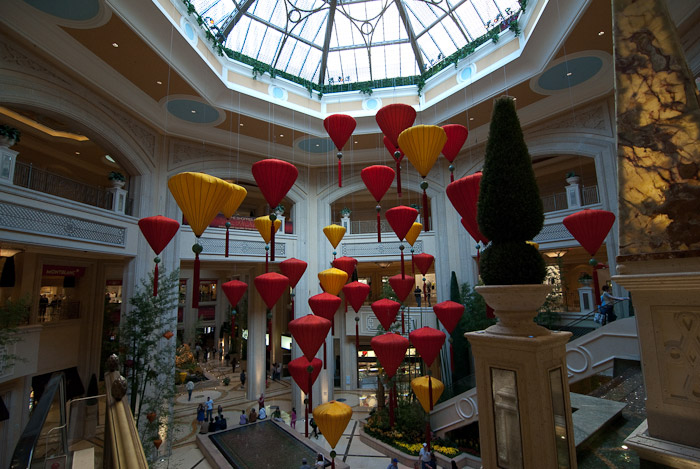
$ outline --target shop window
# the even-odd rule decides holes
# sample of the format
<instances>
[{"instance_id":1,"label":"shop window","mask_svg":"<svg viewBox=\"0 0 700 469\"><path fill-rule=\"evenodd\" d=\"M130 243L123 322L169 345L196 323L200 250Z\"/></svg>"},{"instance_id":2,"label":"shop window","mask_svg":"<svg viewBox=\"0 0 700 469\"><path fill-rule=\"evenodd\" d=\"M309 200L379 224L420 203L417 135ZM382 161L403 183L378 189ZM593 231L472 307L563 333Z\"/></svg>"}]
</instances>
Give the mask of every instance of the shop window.
<instances>
[{"instance_id":1,"label":"shop window","mask_svg":"<svg viewBox=\"0 0 700 469\"><path fill-rule=\"evenodd\" d=\"M38 318L38 322L48 322L61 320L76 319L80 318L80 290L81 280L85 272L85 267L49 265L44 265L42 271L42 281L41 285Z\"/></svg>"},{"instance_id":2,"label":"shop window","mask_svg":"<svg viewBox=\"0 0 700 469\"><path fill-rule=\"evenodd\" d=\"M199 286L199 292L200 296L199 301L202 302L215 302L217 293L217 280L201 280Z\"/></svg>"}]
</instances>

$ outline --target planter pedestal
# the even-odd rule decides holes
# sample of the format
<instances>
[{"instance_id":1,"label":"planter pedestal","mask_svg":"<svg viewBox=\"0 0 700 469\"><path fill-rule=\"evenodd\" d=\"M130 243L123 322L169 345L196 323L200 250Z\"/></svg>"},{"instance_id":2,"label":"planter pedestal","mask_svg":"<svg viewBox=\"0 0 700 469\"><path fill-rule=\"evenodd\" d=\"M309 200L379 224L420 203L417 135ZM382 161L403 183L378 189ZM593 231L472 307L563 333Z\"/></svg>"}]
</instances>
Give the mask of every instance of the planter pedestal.
<instances>
[{"instance_id":1,"label":"planter pedestal","mask_svg":"<svg viewBox=\"0 0 700 469\"><path fill-rule=\"evenodd\" d=\"M470 343L475 358L481 452L484 467L499 467L553 469L561 467L577 468L565 356L565 345L571 336L570 332L552 332L532 322L551 287L547 285L508 285L504 286L484 286L475 288L495 310L499 323L485 330L465 334Z\"/></svg>"}]
</instances>

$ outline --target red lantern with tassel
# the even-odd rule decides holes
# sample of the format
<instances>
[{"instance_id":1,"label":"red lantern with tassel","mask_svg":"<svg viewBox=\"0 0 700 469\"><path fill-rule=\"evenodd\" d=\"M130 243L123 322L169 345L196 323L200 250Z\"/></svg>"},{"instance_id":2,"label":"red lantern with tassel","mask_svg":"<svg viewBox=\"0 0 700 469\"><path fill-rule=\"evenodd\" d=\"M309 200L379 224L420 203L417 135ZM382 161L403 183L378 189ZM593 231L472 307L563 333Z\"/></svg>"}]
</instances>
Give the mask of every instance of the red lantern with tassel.
<instances>
[{"instance_id":1,"label":"red lantern with tassel","mask_svg":"<svg viewBox=\"0 0 700 469\"><path fill-rule=\"evenodd\" d=\"M138 225L144 236L156 255L154 260L155 264L154 277L153 296L157 296L158 282L159 273L158 266L160 259L158 256L172 239L179 229L180 225L177 221L163 216L158 215L150 217L143 218L138 221Z\"/></svg>"},{"instance_id":2,"label":"red lantern with tassel","mask_svg":"<svg viewBox=\"0 0 700 469\"><path fill-rule=\"evenodd\" d=\"M418 268L422 275L426 275L432 265L434 261L434 256L426 253L419 254L413 254L413 262Z\"/></svg>"},{"instance_id":3,"label":"red lantern with tassel","mask_svg":"<svg viewBox=\"0 0 700 469\"><path fill-rule=\"evenodd\" d=\"M402 197L401 184L401 163L404 157L404 153L402 152L400 148L394 146L388 137L384 136L383 141L385 146L394 160L396 164L397 191L398 197Z\"/></svg>"},{"instance_id":4,"label":"red lantern with tassel","mask_svg":"<svg viewBox=\"0 0 700 469\"><path fill-rule=\"evenodd\" d=\"M345 285L342 290L347 300L355 312L358 313L364 302L369 294L371 287L368 285L359 281L355 281Z\"/></svg>"},{"instance_id":5,"label":"red lantern with tassel","mask_svg":"<svg viewBox=\"0 0 700 469\"><path fill-rule=\"evenodd\" d=\"M269 272L255 277L254 282L256 288L268 308L271 309L288 287L289 283L289 279L284 275L274 272Z\"/></svg>"},{"instance_id":6,"label":"red lantern with tassel","mask_svg":"<svg viewBox=\"0 0 700 469\"><path fill-rule=\"evenodd\" d=\"M404 337L394 333L388 333L371 338L371 346L375 353L377 358L390 379L394 376L405 355L409 345L409 341ZM395 391L395 383L390 395L390 426L394 425Z\"/></svg>"},{"instance_id":7,"label":"red lantern with tassel","mask_svg":"<svg viewBox=\"0 0 700 469\"><path fill-rule=\"evenodd\" d=\"M394 148L399 148L398 138L402 131L412 126L415 121L417 113L415 109L410 105L397 103L399 104L390 104L382 107L377 113L375 118L384 135L388 138Z\"/></svg>"},{"instance_id":8,"label":"red lantern with tassel","mask_svg":"<svg viewBox=\"0 0 700 469\"><path fill-rule=\"evenodd\" d=\"M343 271L347 274L349 280L352 275L358 263L357 259L348 256L344 256L339 258L335 259L331 263L333 267Z\"/></svg>"},{"instance_id":9,"label":"red lantern with tassel","mask_svg":"<svg viewBox=\"0 0 700 469\"><path fill-rule=\"evenodd\" d=\"M315 315L322 317L332 322L333 322L335 313L336 313L342 302L340 297L325 292L313 296L308 299L308 304Z\"/></svg>"},{"instance_id":10,"label":"red lantern with tassel","mask_svg":"<svg viewBox=\"0 0 700 469\"><path fill-rule=\"evenodd\" d=\"M489 240L478 230L477 217L477 205L479 194L482 173L478 172L453 182L448 185L446 191L448 197L453 206L462 217L463 219L462 223L475 241L487 244Z\"/></svg>"},{"instance_id":11,"label":"red lantern with tassel","mask_svg":"<svg viewBox=\"0 0 700 469\"><path fill-rule=\"evenodd\" d=\"M337 155L338 161L338 187L342 187L342 168L341 164L342 154L342 149L352 134L356 127L356 122L354 118L348 115L342 114L334 114L324 118L324 127L336 146L338 151Z\"/></svg>"},{"instance_id":12,"label":"red lantern with tassel","mask_svg":"<svg viewBox=\"0 0 700 469\"><path fill-rule=\"evenodd\" d=\"M287 366L290 374L295 382L304 393L308 395L310 391L309 384L309 375L308 368L310 365L313 369L311 375L311 384L313 385L321 371L322 365L322 361L316 357L310 362L306 357L302 356L288 362Z\"/></svg>"},{"instance_id":13,"label":"red lantern with tassel","mask_svg":"<svg viewBox=\"0 0 700 469\"><path fill-rule=\"evenodd\" d=\"M468 134L468 129L462 125L456 124L449 124L442 127L447 136L447 140L442 150L442 152L445 157L450 163L449 167L450 173L450 181L454 182L454 175L453 173L455 168L453 162L466 141Z\"/></svg>"},{"instance_id":14,"label":"red lantern with tassel","mask_svg":"<svg viewBox=\"0 0 700 469\"><path fill-rule=\"evenodd\" d=\"M247 284L241 281L237 280L232 280L222 284L221 287L230 303L232 308L235 308L238 303L248 288Z\"/></svg>"},{"instance_id":15,"label":"red lantern with tassel","mask_svg":"<svg viewBox=\"0 0 700 469\"><path fill-rule=\"evenodd\" d=\"M448 300L434 305L433 308L437 318L450 335L461 319L465 309L464 305L453 301Z\"/></svg>"},{"instance_id":16,"label":"red lantern with tassel","mask_svg":"<svg viewBox=\"0 0 700 469\"><path fill-rule=\"evenodd\" d=\"M425 326L409 333L409 338L427 366L431 366L438 354L446 339L446 334L439 330Z\"/></svg>"},{"instance_id":17,"label":"red lantern with tassel","mask_svg":"<svg viewBox=\"0 0 700 469\"><path fill-rule=\"evenodd\" d=\"M396 294L398 299L402 302L406 300L406 299L413 290L414 284L414 277L405 275L398 274L389 278L390 285Z\"/></svg>"},{"instance_id":18,"label":"red lantern with tassel","mask_svg":"<svg viewBox=\"0 0 700 469\"><path fill-rule=\"evenodd\" d=\"M279 266L281 273L289 278L289 286L293 289L295 289L298 282L306 270L308 265L305 261L294 258L290 258L280 263ZM292 291L291 297L292 317L294 317L295 301L295 293Z\"/></svg>"},{"instance_id":19,"label":"red lantern with tassel","mask_svg":"<svg viewBox=\"0 0 700 469\"><path fill-rule=\"evenodd\" d=\"M589 254L593 257L602 244L604 240L614 223L615 219L615 215L611 212L603 210L585 209L567 216L563 219L563 223L566 228Z\"/></svg>"},{"instance_id":20,"label":"red lantern with tassel","mask_svg":"<svg viewBox=\"0 0 700 469\"><path fill-rule=\"evenodd\" d=\"M361 170L361 178L368 189L377 202L376 210L377 214L377 228L378 242L381 242L381 219L380 214L381 208L380 203L394 179L394 170L387 166L379 165L373 165Z\"/></svg>"},{"instance_id":21,"label":"red lantern with tassel","mask_svg":"<svg viewBox=\"0 0 700 469\"><path fill-rule=\"evenodd\" d=\"M386 211L385 216L396 235L400 241L404 240L407 234L412 227L418 215L418 210L407 206L397 206ZM401 275L404 275L405 271L404 254L404 247L402 243L400 246L401 258Z\"/></svg>"},{"instance_id":22,"label":"red lantern with tassel","mask_svg":"<svg viewBox=\"0 0 700 469\"><path fill-rule=\"evenodd\" d=\"M265 159L252 164L251 171L256 182L260 190L268 203L271 211L270 218L273 222L271 229L270 261L275 261L275 249L274 245L275 235L274 222L276 218L274 211L291 188L295 182L298 176L298 170L293 164L277 159Z\"/></svg>"},{"instance_id":23,"label":"red lantern with tassel","mask_svg":"<svg viewBox=\"0 0 700 469\"><path fill-rule=\"evenodd\" d=\"M383 328L387 331L389 331L392 323L395 322L398 312L401 306L401 304L395 301L388 299L381 299L371 303L371 309L379 321Z\"/></svg>"},{"instance_id":24,"label":"red lantern with tassel","mask_svg":"<svg viewBox=\"0 0 700 469\"><path fill-rule=\"evenodd\" d=\"M289 321L288 328L307 360L312 360L324 342L327 335L331 327L331 322L324 318L311 314Z\"/></svg>"}]
</instances>

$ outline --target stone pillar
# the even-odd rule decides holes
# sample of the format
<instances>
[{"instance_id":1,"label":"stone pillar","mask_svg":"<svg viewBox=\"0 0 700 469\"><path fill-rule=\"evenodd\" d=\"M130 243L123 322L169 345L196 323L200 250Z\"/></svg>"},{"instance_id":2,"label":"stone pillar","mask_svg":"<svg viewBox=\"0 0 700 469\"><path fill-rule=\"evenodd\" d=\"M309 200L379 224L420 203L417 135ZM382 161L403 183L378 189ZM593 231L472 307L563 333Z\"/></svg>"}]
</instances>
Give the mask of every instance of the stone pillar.
<instances>
[{"instance_id":1,"label":"stone pillar","mask_svg":"<svg viewBox=\"0 0 700 469\"><path fill-rule=\"evenodd\" d=\"M475 361L479 417L481 455L484 468L508 467L519 468L556 469L562 467L577 468L567 373L565 345L571 336L571 332L553 332L535 324L532 320L551 286L546 285L477 286L477 290L494 309L499 322L485 330L465 334L471 345Z\"/></svg>"},{"instance_id":2,"label":"stone pillar","mask_svg":"<svg viewBox=\"0 0 700 469\"><path fill-rule=\"evenodd\" d=\"M257 291L250 291L249 295L248 318L247 356L246 371L247 376L246 393L246 399L256 401L265 390L266 376L266 333L267 325L266 306Z\"/></svg>"},{"instance_id":3,"label":"stone pillar","mask_svg":"<svg viewBox=\"0 0 700 469\"><path fill-rule=\"evenodd\" d=\"M632 292L637 319L643 370L647 394L647 420L625 441L639 453L643 463L652 462L674 467L688 467L700 464L700 432L688 430L700 428L700 379L698 371L700 345L700 226L697 222L700 203L700 146L698 140L700 129L700 108L697 89L686 63L674 25L662 0L613 0L619 178L619 239L618 274L612 279Z\"/></svg>"},{"instance_id":4,"label":"stone pillar","mask_svg":"<svg viewBox=\"0 0 700 469\"><path fill-rule=\"evenodd\" d=\"M341 226L345 227L346 229L346 235L351 234L350 213L344 212L342 215L341 222Z\"/></svg>"},{"instance_id":5,"label":"stone pillar","mask_svg":"<svg viewBox=\"0 0 700 469\"><path fill-rule=\"evenodd\" d=\"M12 185L14 180L14 174L16 158L18 152L15 151L6 146L0 146L0 183Z\"/></svg>"},{"instance_id":6,"label":"stone pillar","mask_svg":"<svg viewBox=\"0 0 700 469\"><path fill-rule=\"evenodd\" d=\"M568 209L579 208L583 205L582 200L580 183L580 177L574 176L567 179L568 186L566 186L567 202Z\"/></svg>"},{"instance_id":7,"label":"stone pillar","mask_svg":"<svg viewBox=\"0 0 700 469\"><path fill-rule=\"evenodd\" d=\"M579 288L578 289L579 298L580 304L580 312L584 314L590 313L595 307L595 300L593 296L593 291L592 287L588 286L584 286Z\"/></svg>"},{"instance_id":8,"label":"stone pillar","mask_svg":"<svg viewBox=\"0 0 700 469\"><path fill-rule=\"evenodd\" d=\"M128 192L124 189L120 187L111 187L106 190L112 194L112 203L111 210L117 213L124 214L126 208L127 194Z\"/></svg>"}]
</instances>

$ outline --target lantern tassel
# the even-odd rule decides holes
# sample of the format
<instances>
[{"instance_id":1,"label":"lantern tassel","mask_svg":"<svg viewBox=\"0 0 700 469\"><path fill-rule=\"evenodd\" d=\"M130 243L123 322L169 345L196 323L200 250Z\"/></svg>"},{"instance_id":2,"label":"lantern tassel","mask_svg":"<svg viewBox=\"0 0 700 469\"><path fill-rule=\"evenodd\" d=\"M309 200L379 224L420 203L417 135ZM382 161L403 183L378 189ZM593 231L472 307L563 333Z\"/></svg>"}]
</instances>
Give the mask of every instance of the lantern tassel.
<instances>
[{"instance_id":1,"label":"lantern tassel","mask_svg":"<svg viewBox=\"0 0 700 469\"><path fill-rule=\"evenodd\" d=\"M158 281L159 273L158 264L156 261L155 266L154 274L153 287L153 296L155 297L157 296L158 286Z\"/></svg>"},{"instance_id":2,"label":"lantern tassel","mask_svg":"<svg viewBox=\"0 0 700 469\"><path fill-rule=\"evenodd\" d=\"M395 389L395 385L394 383L394 388L390 389L389 400L389 421L390 427L394 426L395 419L393 401L393 394Z\"/></svg>"},{"instance_id":3,"label":"lantern tassel","mask_svg":"<svg viewBox=\"0 0 700 469\"><path fill-rule=\"evenodd\" d=\"M334 315L331 319L332 325L331 331L331 335L334 336ZM347 313L347 308L346 311Z\"/></svg>"},{"instance_id":4,"label":"lantern tassel","mask_svg":"<svg viewBox=\"0 0 700 469\"><path fill-rule=\"evenodd\" d=\"M378 242L381 242L381 220L380 213L381 212L377 211L377 230Z\"/></svg>"},{"instance_id":5,"label":"lantern tassel","mask_svg":"<svg viewBox=\"0 0 700 469\"><path fill-rule=\"evenodd\" d=\"M428 208L428 201L426 189L423 189L422 199L423 211L423 220L426 232L431 230L430 229L429 217Z\"/></svg>"},{"instance_id":6,"label":"lantern tassel","mask_svg":"<svg viewBox=\"0 0 700 469\"><path fill-rule=\"evenodd\" d=\"M229 223L227 223L226 230L225 249L225 257L229 257Z\"/></svg>"},{"instance_id":7,"label":"lantern tassel","mask_svg":"<svg viewBox=\"0 0 700 469\"><path fill-rule=\"evenodd\" d=\"M269 271L269 264L268 266L269 260L269 250L266 250L265 263L265 273L268 273Z\"/></svg>"},{"instance_id":8,"label":"lantern tassel","mask_svg":"<svg viewBox=\"0 0 700 469\"><path fill-rule=\"evenodd\" d=\"M331 462L331 469L335 469L335 458L333 458Z\"/></svg>"},{"instance_id":9,"label":"lantern tassel","mask_svg":"<svg viewBox=\"0 0 700 469\"><path fill-rule=\"evenodd\" d=\"M454 172L453 174L454 169L451 169L450 172L450 182L454 182Z\"/></svg>"},{"instance_id":10,"label":"lantern tassel","mask_svg":"<svg viewBox=\"0 0 700 469\"><path fill-rule=\"evenodd\" d=\"M405 335L405 329L404 312L404 308L402 304L401 311L401 315L402 331L402 335Z\"/></svg>"},{"instance_id":11,"label":"lantern tassel","mask_svg":"<svg viewBox=\"0 0 700 469\"><path fill-rule=\"evenodd\" d=\"M270 261L274 262L275 260L275 229L274 222L273 222L270 229L271 229L271 233L270 252Z\"/></svg>"},{"instance_id":12,"label":"lantern tassel","mask_svg":"<svg viewBox=\"0 0 700 469\"><path fill-rule=\"evenodd\" d=\"M200 293L199 295L200 273L200 264L199 253L195 253L194 270L193 285L193 289L192 308L199 308L199 301Z\"/></svg>"},{"instance_id":13,"label":"lantern tassel","mask_svg":"<svg viewBox=\"0 0 700 469\"><path fill-rule=\"evenodd\" d=\"M402 248L401 251L401 271L402 281L405 275L404 258L404 253Z\"/></svg>"},{"instance_id":14,"label":"lantern tassel","mask_svg":"<svg viewBox=\"0 0 700 469\"><path fill-rule=\"evenodd\" d=\"M338 187L342 187L342 171L341 160L342 154L338 159Z\"/></svg>"},{"instance_id":15,"label":"lantern tassel","mask_svg":"<svg viewBox=\"0 0 700 469\"><path fill-rule=\"evenodd\" d=\"M327 352L326 343L324 340L323 347L323 368L326 369L327 369Z\"/></svg>"},{"instance_id":16,"label":"lantern tassel","mask_svg":"<svg viewBox=\"0 0 700 469\"><path fill-rule=\"evenodd\" d=\"M402 197L401 182L401 169L400 162L401 161L397 160L396 165L397 185L397 193L398 197Z\"/></svg>"},{"instance_id":17,"label":"lantern tassel","mask_svg":"<svg viewBox=\"0 0 700 469\"><path fill-rule=\"evenodd\" d=\"M356 352L359 352L359 321L356 321L355 330L355 338Z\"/></svg>"}]
</instances>

